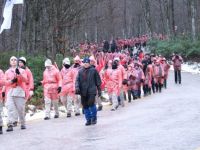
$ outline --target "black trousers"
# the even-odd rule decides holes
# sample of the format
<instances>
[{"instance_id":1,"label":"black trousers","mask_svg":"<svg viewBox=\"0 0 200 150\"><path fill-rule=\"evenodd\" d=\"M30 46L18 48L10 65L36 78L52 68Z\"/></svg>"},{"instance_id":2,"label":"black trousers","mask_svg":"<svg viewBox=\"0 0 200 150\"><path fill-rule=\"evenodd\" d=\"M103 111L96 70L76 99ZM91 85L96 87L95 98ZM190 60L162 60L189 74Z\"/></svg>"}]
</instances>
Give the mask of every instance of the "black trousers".
<instances>
[{"instance_id":1,"label":"black trousers","mask_svg":"<svg viewBox=\"0 0 200 150\"><path fill-rule=\"evenodd\" d=\"M93 106L94 104L95 106L95 96L97 95L93 94L89 95L91 94L89 94L85 96L81 95L81 103L84 109L88 109L88 108Z\"/></svg>"},{"instance_id":2,"label":"black trousers","mask_svg":"<svg viewBox=\"0 0 200 150\"><path fill-rule=\"evenodd\" d=\"M181 71L179 70L174 70L175 79L175 83L179 82L180 85L181 83Z\"/></svg>"}]
</instances>

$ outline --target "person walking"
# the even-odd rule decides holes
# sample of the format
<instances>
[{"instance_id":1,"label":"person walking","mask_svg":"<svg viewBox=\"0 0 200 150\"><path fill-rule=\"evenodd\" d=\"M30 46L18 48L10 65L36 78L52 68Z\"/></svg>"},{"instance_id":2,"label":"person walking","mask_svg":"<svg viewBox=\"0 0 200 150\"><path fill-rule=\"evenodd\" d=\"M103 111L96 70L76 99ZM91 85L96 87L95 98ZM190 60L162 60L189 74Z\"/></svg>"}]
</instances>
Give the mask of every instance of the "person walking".
<instances>
[{"instance_id":1,"label":"person walking","mask_svg":"<svg viewBox=\"0 0 200 150\"><path fill-rule=\"evenodd\" d=\"M181 56L176 53L175 54L172 58L172 59L174 70L175 83L177 84L177 83L181 84L181 65L183 62L183 60Z\"/></svg>"},{"instance_id":2,"label":"person walking","mask_svg":"<svg viewBox=\"0 0 200 150\"><path fill-rule=\"evenodd\" d=\"M26 93L26 89L27 75L24 69L18 68L17 65L17 58L14 56L13 55L10 59L10 66L11 66L5 73L5 81L6 99L6 105L8 112L8 127L7 132L13 131L13 123L15 120L15 114L17 111L21 125L21 129L26 129L25 122L25 111Z\"/></svg>"},{"instance_id":3,"label":"person walking","mask_svg":"<svg viewBox=\"0 0 200 150\"><path fill-rule=\"evenodd\" d=\"M43 73L43 80L41 82L44 88L44 92L45 110L45 116L44 120L49 120L50 118L51 103L52 103L54 108L55 112L54 118L59 118L58 106L59 98L59 93L61 92L62 88L62 79L59 71L56 67L52 65L52 63L50 59L47 59L45 62L45 66L46 68L44 72Z\"/></svg>"},{"instance_id":4,"label":"person walking","mask_svg":"<svg viewBox=\"0 0 200 150\"><path fill-rule=\"evenodd\" d=\"M83 67L78 73L75 84L75 88L76 94L80 94L81 96L81 102L83 107L86 120L86 126L97 123L97 110L95 102L95 97L98 90L98 95L100 98L101 94L101 79L98 72L97 71L94 67L91 67L90 63L90 59L87 57L85 57L83 61Z\"/></svg>"}]
</instances>

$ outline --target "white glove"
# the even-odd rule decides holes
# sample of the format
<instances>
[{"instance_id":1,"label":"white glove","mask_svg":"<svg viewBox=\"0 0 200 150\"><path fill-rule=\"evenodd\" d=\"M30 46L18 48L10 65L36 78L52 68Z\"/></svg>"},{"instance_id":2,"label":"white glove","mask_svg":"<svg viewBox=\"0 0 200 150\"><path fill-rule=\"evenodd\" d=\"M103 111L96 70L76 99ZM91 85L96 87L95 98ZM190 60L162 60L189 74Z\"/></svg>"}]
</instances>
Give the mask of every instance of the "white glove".
<instances>
[{"instance_id":1,"label":"white glove","mask_svg":"<svg viewBox=\"0 0 200 150\"><path fill-rule=\"evenodd\" d=\"M29 91L30 98L31 97L35 94L34 93L33 91Z\"/></svg>"}]
</instances>

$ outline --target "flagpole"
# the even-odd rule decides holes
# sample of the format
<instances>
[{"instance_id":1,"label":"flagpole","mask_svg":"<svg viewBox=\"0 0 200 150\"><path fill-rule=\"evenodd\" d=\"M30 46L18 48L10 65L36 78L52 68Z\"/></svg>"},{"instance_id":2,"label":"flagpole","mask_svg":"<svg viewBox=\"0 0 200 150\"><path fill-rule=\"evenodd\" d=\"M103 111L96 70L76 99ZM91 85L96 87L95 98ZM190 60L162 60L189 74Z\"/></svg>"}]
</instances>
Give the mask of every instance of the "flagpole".
<instances>
[{"instance_id":1,"label":"flagpole","mask_svg":"<svg viewBox=\"0 0 200 150\"><path fill-rule=\"evenodd\" d=\"M19 31L18 40L18 44L17 48L18 54L17 54L19 58L19 53L21 46L22 30L23 22L24 5L24 2L21 7L22 7L20 19L19 24Z\"/></svg>"}]
</instances>

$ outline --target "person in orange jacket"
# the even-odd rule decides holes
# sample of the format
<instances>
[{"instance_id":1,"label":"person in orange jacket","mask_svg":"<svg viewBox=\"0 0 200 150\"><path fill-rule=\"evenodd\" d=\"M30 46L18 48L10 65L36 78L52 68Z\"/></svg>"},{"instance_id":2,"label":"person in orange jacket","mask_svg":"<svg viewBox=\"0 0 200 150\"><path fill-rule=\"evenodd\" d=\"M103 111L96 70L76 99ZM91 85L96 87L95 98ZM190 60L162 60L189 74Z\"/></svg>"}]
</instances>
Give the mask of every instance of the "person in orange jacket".
<instances>
[{"instance_id":1,"label":"person in orange jacket","mask_svg":"<svg viewBox=\"0 0 200 150\"><path fill-rule=\"evenodd\" d=\"M138 95L137 90L138 92L137 87L137 75L136 71L133 66L133 64L129 64L128 66L127 77L128 93L128 101L130 104L132 97L131 99L131 94L132 96L134 101L137 97L137 93Z\"/></svg>"},{"instance_id":2,"label":"person in orange jacket","mask_svg":"<svg viewBox=\"0 0 200 150\"><path fill-rule=\"evenodd\" d=\"M144 80L145 78L144 73L142 69L142 64L137 61L135 61L134 66L135 69L137 74L137 85L138 89L137 94L138 92L137 97L137 98L141 98L141 88L143 85Z\"/></svg>"},{"instance_id":3,"label":"person in orange jacket","mask_svg":"<svg viewBox=\"0 0 200 150\"><path fill-rule=\"evenodd\" d=\"M5 92L3 90L5 83L5 77L4 73L0 68L0 134L3 134L3 122L1 114L2 114L3 108L3 103L5 96Z\"/></svg>"},{"instance_id":4,"label":"person in orange jacket","mask_svg":"<svg viewBox=\"0 0 200 150\"><path fill-rule=\"evenodd\" d=\"M167 87L167 81L170 67L170 65L166 60L166 58L162 58L161 63L162 67L163 65L164 73L164 86L166 90Z\"/></svg>"},{"instance_id":5,"label":"person in orange jacket","mask_svg":"<svg viewBox=\"0 0 200 150\"><path fill-rule=\"evenodd\" d=\"M80 58L78 55L73 59L74 63L71 67L73 70L75 78L77 77L78 73L78 71L82 68L81 63L82 63ZM78 116L80 115L81 99L80 95L76 94L74 96L75 113L75 115Z\"/></svg>"},{"instance_id":6,"label":"person in orange jacket","mask_svg":"<svg viewBox=\"0 0 200 150\"><path fill-rule=\"evenodd\" d=\"M20 57L18 61L19 61L19 67L23 69L24 69L27 74L27 77L28 79L26 83L27 91L26 90L27 96L27 100L31 98L33 96L34 92L33 93L34 87L34 82L33 75L31 71L26 65L26 58L24 57Z\"/></svg>"},{"instance_id":7,"label":"person in orange jacket","mask_svg":"<svg viewBox=\"0 0 200 150\"><path fill-rule=\"evenodd\" d=\"M122 81L127 78L125 78L126 71L125 73L125 68L121 65L120 60L120 58L119 57L115 57L114 60L114 62L116 62L118 66L118 68L120 72L121 75L120 76L122 77ZM122 82L121 85L118 97L119 105L120 103L123 108L125 106L124 97L124 92L122 86Z\"/></svg>"},{"instance_id":8,"label":"person in orange jacket","mask_svg":"<svg viewBox=\"0 0 200 150\"><path fill-rule=\"evenodd\" d=\"M54 118L58 118L59 116L58 106L59 98L59 93L61 92L62 88L62 79L59 71L56 67L52 65L52 63L50 59L47 59L45 62L45 66L46 68L44 72L43 73L43 80L41 82L43 86L45 106L45 116L44 120L49 120L50 118L51 103L52 103L54 108L55 112Z\"/></svg>"},{"instance_id":9,"label":"person in orange jacket","mask_svg":"<svg viewBox=\"0 0 200 150\"><path fill-rule=\"evenodd\" d=\"M144 86L143 84L143 89L145 89L146 93L145 91L144 96L150 95L151 94L152 80L152 71L151 64L149 64L146 69L145 71L146 71L145 75Z\"/></svg>"},{"instance_id":10,"label":"person in orange jacket","mask_svg":"<svg viewBox=\"0 0 200 150\"><path fill-rule=\"evenodd\" d=\"M18 60L18 64L21 69L24 69L27 75L26 90L26 101L30 99L33 95L34 85L34 81L32 73L28 67L26 65L26 58L24 57L20 57ZM14 127L17 126L18 120L18 115L16 111L15 116L15 122L14 120L13 125Z\"/></svg>"},{"instance_id":11,"label":"person in orange jacket","mask_svg":"<svg viewBox=\"0 0 200 150\"><path fill-rule=\"evenodd\" d=\"M10 59L10 66L11 66L5 73L5 85L6 105L8 112L8 127L7 132L13 131L13 123L15 120L15 114L17 111L21 125L21 129L26 129L25 122L25 111L26 93L26 89L27 75L24 69L18 68L17 65L17 58L14 56L13 55Z\"/></svg>"},{"instance_id":12,"label":"person in orange jacket","mask_svg":"<svg viewBox=\"0 0 200 150\"><path fill-rule=\"evenodd\" d=\"M73 69L72 67L71 69L71 63L69 59L70 58L65 58L63 61L63 67L61 71L62 83L62 90L60 96L61 94L61 101L62 103L65 107L67 111L67 117L71 117L72 110L73 100L75 96L75 85L76 75ZM80 115L79 111L77 112L75 112L76 117L79 112L79 116ZM77 110L75 107L75 111Z\"/></svg>"},{"instance_id":13,"label":"person in orange jacket","mask_svg":"<svg viewBox=\"0 0 200 150\"><path fill-rule=\"evenodd\" d=\"M109 98L109 101L112 106L112 92L111 94L112 88L112 81L110 79L110 75L112 72L112 60L109 60L105 67L104 77L106 85L104 86L106 87Z\"/></svg>"},{"instance_id":14,"label":"person in orange jacket","mask_svg":"<svg viewBox=\"0 0 200 150\"><path fill-rule=\"evenodd\" d=\"M172 58L173 65L174 69L175 81L176 85L178 81L180 85L181 83L181 66L183 62L183 58L179 55L178 55L176 52Z\"/></svg>"},{"instance_id":15,"label":"person in orange jacket","mask_svg":"<svg viewBox=\"0 0 200 150\"><path fill-rule=\"evenodd\" d=\"M160 63L160 60L158 59L153 67L153 73L154 79L156 90L157 93L158 91L161 92L162 86L163 88L164 78L164 70Z\"/></svg>"},{"instance_id":16,"label":"person in orange jacket","mask_svg":"<svg viewBox=\"0 0 200 150\"><path fill-rule=\"evenodd\" d=\"M118 62L114 61L112 64L112 72L110 72L109 77L111 84L112 101L113 102L111 111L115 111L118 107L119 106L118 101L118 96L120 95L120 91L122 87L122 75L121 71L118 67Z\"/></svg>"}]
</instances>

